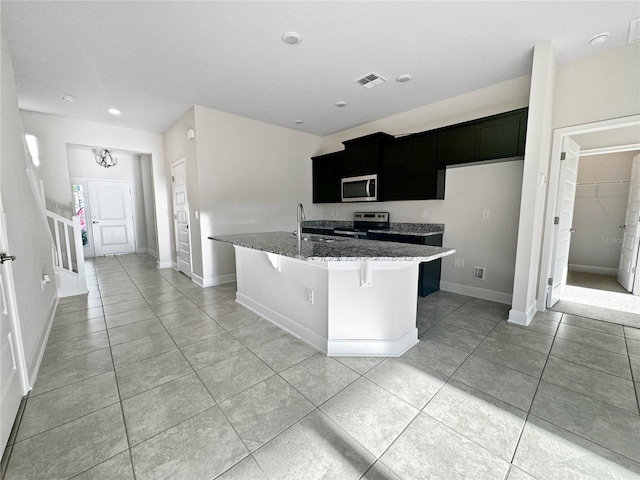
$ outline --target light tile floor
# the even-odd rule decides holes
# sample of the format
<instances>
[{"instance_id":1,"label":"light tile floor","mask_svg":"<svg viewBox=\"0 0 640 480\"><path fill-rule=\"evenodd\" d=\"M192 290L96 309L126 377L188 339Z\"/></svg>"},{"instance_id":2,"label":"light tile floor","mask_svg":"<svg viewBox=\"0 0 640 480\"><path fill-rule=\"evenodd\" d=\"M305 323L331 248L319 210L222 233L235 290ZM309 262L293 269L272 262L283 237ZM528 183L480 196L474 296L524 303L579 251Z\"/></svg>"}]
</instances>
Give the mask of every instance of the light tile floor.
<instances>
[{"instance_id":1,"label":"light tile floor","mask_svg":"<svg viewBox=\"0 0 640 480\"><path fill-rule=\"evenodd\" d=\"M640 374L640 330L556 312L538 315L527 329L505 323L508 306L440 291L419 301L418 324L421 342L400 358L328 358L234 302L234 284L202 289L174 270L155 270L155 260L145 254L98 258L89 269L90 294L61 300L37 381L28 399L20 425L5 456L6 479L296 479L352 479L385 480L410 479L585 479L640 478L640 420L638 402Z\"/></svg>"}]
</instances>

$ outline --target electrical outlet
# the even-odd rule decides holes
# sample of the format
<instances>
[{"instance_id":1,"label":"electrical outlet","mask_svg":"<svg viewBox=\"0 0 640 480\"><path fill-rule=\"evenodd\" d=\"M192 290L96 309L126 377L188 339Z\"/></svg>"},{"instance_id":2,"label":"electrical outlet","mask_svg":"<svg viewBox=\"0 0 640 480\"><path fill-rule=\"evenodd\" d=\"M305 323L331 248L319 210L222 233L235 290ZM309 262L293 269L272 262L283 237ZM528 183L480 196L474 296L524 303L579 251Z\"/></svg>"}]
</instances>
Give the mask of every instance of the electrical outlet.
<instances>
[{"instance_id":1,"label":"electrical outlet","mask_svg":"<svg viewBox=\"0 0 640 480\"><path fill-rule=\"evenodd\" d=\"M422 210L421 210L420 214L421 218L422 218L426 219L427 217L427 211L428 210L424 209Z\"/></svg>"},{"instance_id":2,"label":"electrical outlet","mask_svg":"<svg viewBox=\"0 0 640 480\"><path fill-rule=\"evenodd\" d=\"M485 268L483 267L474 267L473 270L473 278L479 280L484 280L485 278Z\"/></svg>"},{"instance_id":3,"label":"electrical outlet","mask_svg":"<svg viewBox=\"0 0 640 480\"><path fill-rule=\"evenodd\" d=\"M337 214L336 210L331 210L330 215L332 216L330 217L335 217Z\"/></svg>"},{"instance_id":4,"label":"electrical outlet","mask_svg":"<svg viewBox=\"0 0 640 480\"><path fill-rule=\"evenodd\" d=\"M482 213L482 218L484 219L488 219L490 216L490 210L483 210Z\"/></svg>"},{"instance_id":5,"label":"electrical outlet","mask_svg":"<svg viewBox=\"0 0 640 480\"><path fill-rule=\"evenodd\" d=\"M311 304L313 305L315 302L315 298L314 291L311 289L307 288L306 291L306 301Z\"/></svg>"},{"instance_id":6,"label":"electrical outlet","mask_svg":"<svg viewBox=\"0 0 640 480\"><path fill-rule=\"evenodd\" d=\"M454 261L454 266L457 267L464 267L464 259L462 258L455 258Z\"/></svg>"}]
</instances>

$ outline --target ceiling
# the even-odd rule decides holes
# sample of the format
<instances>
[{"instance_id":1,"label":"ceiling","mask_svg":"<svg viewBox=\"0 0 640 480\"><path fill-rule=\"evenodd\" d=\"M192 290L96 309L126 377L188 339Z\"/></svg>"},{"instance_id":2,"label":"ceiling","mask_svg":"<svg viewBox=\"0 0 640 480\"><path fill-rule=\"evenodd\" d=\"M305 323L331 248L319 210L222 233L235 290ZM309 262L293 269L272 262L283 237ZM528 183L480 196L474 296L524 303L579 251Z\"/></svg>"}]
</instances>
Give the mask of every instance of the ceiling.
<instances>
[{"instance_id":1,"label":"ceiling","mask_svg":"<svg viewBox=\"0 0 640 480\"><path fill-rule=\"evenodd\" d=\"M199 1L105 2L1 1L2 29L12 53L20 108L74 118L164 133L193 103L319 136L323 136L530 73L534 45L551 39L558 63L566 63L627 45L630 21L640 16L638 1L414 1L326 2L304 1L285 2ZM353 80L374 70L389 81L369 90ZM280 37L289 30L300 33L303 42L294 46L285 44ZM589 46L588 39L604 30L612 34L602 46ZM412 74L412 80L401 84L394 80L402 74ZM106 112L111 106L120 109L123 114L115 117ZM75 102L62 102L61 95L76 96ZM337 101L348 102L344 108L335 107Z\"/></svg>"}]
</instances>

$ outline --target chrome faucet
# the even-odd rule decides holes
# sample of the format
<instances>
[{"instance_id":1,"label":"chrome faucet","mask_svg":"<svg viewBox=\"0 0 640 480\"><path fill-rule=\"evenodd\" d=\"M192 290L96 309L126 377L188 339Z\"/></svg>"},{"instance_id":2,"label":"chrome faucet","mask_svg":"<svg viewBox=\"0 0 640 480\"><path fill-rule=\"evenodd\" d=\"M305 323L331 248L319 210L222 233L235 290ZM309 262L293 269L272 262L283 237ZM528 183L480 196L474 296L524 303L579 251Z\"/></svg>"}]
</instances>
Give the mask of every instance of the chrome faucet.
<instances>
[{"instance_id":1,"label":"chrome faucet","mask_svg":"<svg viewBox=\"0 0 640 480\"><path fill-rule=\"evenodd\" d=\"M304 208L302 203L299 203L297 207L297 228L296 232L298 245L298 251L300 254L301 246L302 235L301 228L302 230L301 224L303 220L305 220Z\"/></svg>"}]
</instances>

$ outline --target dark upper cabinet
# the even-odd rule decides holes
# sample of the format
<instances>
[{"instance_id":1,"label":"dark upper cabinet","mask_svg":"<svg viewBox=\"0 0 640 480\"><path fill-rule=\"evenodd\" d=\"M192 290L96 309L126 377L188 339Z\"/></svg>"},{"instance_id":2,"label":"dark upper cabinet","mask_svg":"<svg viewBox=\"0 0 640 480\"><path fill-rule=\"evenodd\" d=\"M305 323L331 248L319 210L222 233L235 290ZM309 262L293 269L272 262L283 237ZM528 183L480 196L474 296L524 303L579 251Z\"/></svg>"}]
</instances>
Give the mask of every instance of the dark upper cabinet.
<instances>
[{"instance_id":1,"label":"dark upper cabinet","mask_svg":"<svg viewBox=\"0 0 640 480\"><path fill-rule=\"evenodd\" d=\"M312 158L312 177L313 199L313 203L335 203L341 201L341 188L342 168L344 161L344 151L337 152L318 156Z\"/></svg>"},{"instance_id":2,"label":"dark upper cabinet","mask_svg":"<svg viewBox=\"0 0 640 480\"><path fill-rule=\"evenodd\" d=\"M419 134L396 139L385 146L381 174L381 196L383 201L404 200L417 200L443 198L444 192L444 185L438 185L439 180L444 181L444 175L439 175L437 163L437 134Z\"/></svg>"},{"instance_id":3,"label":"dark upper cabinet","mask_svg":"<svg viewBox=\"0 0 640 480\"><path fill-rule=\"evenodd\" d=\"M381 132L354 139L343 142L345 146L344 155L344 160L342 174L344 177L348 177L379 173L382 162L384 146L393 139L393 136Z\"/></svg>"},{"instance_id":4,"label":"dark upper cabinet","mask_svg":"<svg viewBox=\"0 0 640 480\"><path fill-rule=\"evenodd\" d=\"M527 109L522 109L445 128L439 131L438 158L438 163L441 167L471 162L521 156L524 154L524 144L526 128Z\"/></svg>"}]
</instances>

